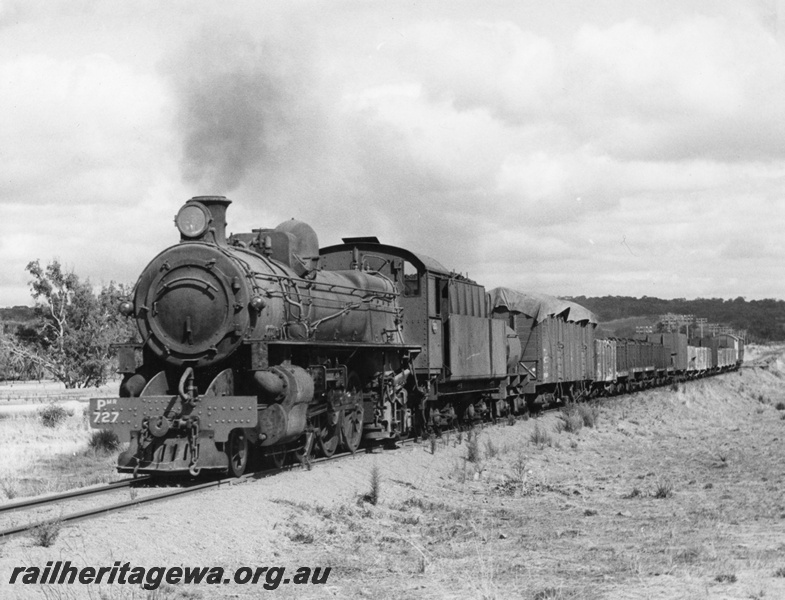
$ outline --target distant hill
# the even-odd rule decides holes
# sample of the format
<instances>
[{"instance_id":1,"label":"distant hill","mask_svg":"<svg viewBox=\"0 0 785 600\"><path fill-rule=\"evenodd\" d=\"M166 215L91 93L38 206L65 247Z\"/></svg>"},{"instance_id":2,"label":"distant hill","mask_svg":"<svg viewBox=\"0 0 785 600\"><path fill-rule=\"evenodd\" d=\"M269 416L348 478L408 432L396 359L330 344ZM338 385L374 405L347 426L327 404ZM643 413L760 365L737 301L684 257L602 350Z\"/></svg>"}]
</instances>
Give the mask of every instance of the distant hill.
<instances>
[{"instance_id":1,"label":"distant hill","mask_svg":"<svg viewBox=\"0 0 785 600\"><path fill-rule=\"evenodd\" d=\"M699 298L695 300L677 299L668 300L644 296L640 298L620 296L588 297L578 296L569 299L593 311L600 318L602 329L613 331L614 335L626 336L634 334L636 326L653 324L659 316L667 313L686 314L707 318L709 322L747 330L749 339L760 342L785 340L785 301L770 299L746 301L742 296L732 300Z\"/></svg>"},{"instance_id":2,"label":"distant hill","mask_svg":"<svg viewBox=\"0 0 785 600\"><path fill-rule=\"evenodd\" d=\"M8 308L0 308L0 324L2 322L3 332L8 333L16 332L20 325L25 326L30 325L35 319L35 308L26 306L15 306Z\"/></svg>"}]
</instances>

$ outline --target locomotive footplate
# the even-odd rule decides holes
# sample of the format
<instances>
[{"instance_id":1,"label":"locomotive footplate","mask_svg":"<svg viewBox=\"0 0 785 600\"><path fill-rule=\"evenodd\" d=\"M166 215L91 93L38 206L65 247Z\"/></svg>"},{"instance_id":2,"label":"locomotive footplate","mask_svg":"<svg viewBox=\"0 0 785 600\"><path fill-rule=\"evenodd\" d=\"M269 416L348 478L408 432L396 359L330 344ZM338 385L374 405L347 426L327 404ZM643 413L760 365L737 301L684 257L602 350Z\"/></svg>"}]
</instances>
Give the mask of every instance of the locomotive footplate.
<instances>
[{"instance_id":1,"label":"locomotive footplate","mask_svg":"<svg viewBox=\"0 0 785 600\"><path fill-rule=\"evenodd\" d=\"M205 396L193 402L183 402L179 396L145 396L129 398L90 398L90 423L92 428L113 431L122 442L130 441L130 448L121 454L118 460L118 470L139 472L194 471L205 469L225 470L229 464L225 454L215 444L226 443L232 430L254 428L258 421L256 396Z\"/></svg>"}]
</instances>

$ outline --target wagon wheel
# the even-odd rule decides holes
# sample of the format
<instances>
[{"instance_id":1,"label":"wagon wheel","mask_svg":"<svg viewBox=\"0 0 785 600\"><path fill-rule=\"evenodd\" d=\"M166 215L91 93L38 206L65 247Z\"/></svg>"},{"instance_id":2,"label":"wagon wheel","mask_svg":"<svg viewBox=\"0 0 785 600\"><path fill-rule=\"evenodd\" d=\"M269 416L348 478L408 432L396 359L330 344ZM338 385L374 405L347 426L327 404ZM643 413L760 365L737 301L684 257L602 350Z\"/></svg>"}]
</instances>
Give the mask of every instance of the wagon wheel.
<instances>
[{"instance_id":1,"label":"wagon wheel","mask_svg":"<svg viewBox=\"0 0 785 600\"><path fill-rule=\"evenodd\" d=\"M233 477L239 477L244 474L247 467L249 455L248 441L243 429L236 429L231 432L228 440L225 446L225 451L227 455L229 464L229 471Z\"/></svg>"},{"instance_id":2,"label":"wagon wheel","mask_svg":"<svg viewBox=\"0 0 785 600\"><path fill-rule=\"evenodd\" d=\"M347 398L355 402L354 406L347 407L341 411L339 419L340 422L344 448L352 453L356 452L361 442L363 430L363 416L364 412L362 400L361 387L359 378L356 373L351 373L348 380L347 389Z\"/></svg>"}]
</instances>

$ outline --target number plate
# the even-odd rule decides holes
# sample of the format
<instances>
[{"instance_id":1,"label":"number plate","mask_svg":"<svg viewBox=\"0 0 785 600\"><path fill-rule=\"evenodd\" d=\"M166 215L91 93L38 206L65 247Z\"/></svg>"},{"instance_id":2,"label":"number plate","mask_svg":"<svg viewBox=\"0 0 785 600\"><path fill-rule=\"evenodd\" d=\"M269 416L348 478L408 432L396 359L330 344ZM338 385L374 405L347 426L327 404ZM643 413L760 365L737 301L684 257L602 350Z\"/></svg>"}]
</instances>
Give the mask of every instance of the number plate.
<instances>
[{"instance_id":1,"label":"number plate","mask_svg":"<svg viewBox=\"0 0 785 600\"><path fill-rule=\"evenodd\" d=\"M257 410L257 401L255 396L237 396L203 397L194 404L184 407L177 396L148 396L131 398L91 398L89 406L89 415L91 427L95 429L108 429L114 431L124 442L132 431L138 431L142 426L143 419L163 415L171 419L186 416L198 417L200 430L209 430L214 432L215 440L221 442L226 441L232 429L256 427L258 421Z\"/></svg>"}]
</instances>

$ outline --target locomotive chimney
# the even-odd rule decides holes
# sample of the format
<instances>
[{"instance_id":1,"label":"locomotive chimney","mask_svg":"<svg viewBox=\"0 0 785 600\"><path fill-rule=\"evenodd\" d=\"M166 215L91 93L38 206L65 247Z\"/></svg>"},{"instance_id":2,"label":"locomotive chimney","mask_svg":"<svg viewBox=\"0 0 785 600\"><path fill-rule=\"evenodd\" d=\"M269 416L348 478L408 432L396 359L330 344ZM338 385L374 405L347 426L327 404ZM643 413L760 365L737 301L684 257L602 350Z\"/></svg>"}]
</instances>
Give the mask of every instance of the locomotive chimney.
<instances>
[{"instance_id":1,"label":"locomotive chimney","mask_svg":"<svg viewBox=\"0 0 785 600\"><path fill-rule=\"evenodd\" d=\"M226 210L231 201L223 196L198 196L192 198L182 207L175 220L184 240L202 240L211 241L207 234L212 233L214 242L219 245L226 245Z\"/></svg>"}]
</instances>

